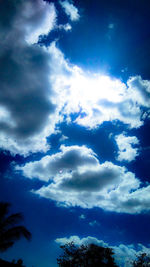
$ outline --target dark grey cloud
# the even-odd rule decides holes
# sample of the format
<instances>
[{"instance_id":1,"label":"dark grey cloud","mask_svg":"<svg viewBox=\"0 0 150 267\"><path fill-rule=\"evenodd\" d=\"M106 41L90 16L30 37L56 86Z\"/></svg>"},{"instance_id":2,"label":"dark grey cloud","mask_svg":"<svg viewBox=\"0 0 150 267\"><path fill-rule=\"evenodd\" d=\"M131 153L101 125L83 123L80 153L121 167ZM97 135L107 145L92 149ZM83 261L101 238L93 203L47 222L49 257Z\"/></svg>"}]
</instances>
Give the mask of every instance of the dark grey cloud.
<instances>
[{"instance_id":1,"label":"dark grey cloud","mask_svg":"<svg viewBox=\"0 0 150 267\"><path fill-rule=\"evenodd\" d=\"M76 146L66 147L62 145L60 149L61 149L61 152L59 152L51 156L48 155L42 158L40 161L30 162L26 164L22 167L17 166L16 169L18 170L22 170L24 175L29 178L38 178L42 180L47 180L51 179L57 175L60 174L60 175L64 175L69 174L78 170L78 169L88 165L89 166L97 166L98 162L97 157L96 159L95 155L92 150L85 147L86 146L79 147L81 146Z\"/></svg>"},{"instance_id":2,"label":"dark grey cloud","mask_svg":"<svg viewBox=\"0 0 150 267\"><path fill-rule=\"evenodd\" d=\"M25 138L38 133L47 125L48 119L49 114L55 112L55 106L49 100L47 96L53 93L49 82L47 72L50 72L50 68L49 64L50 56L46 53L36 46L37 47L25 47L6 51L6 59L4 54L0 59L1 84L0 99L0 104L6 108L10 114L14 123L14 126L10 125L10 120L0 123L1 131L7 131L7 133L16 137L17 138Z\"/></svg>"},{"instance_id":3,"label":"dark grey cloud","mask_svg":"<svg viewBox=\"0 0 150 267\"><path fill-rule=\"evenodd\" d=\"M48 147L46 143L46 137L51 130L49 125L55 126L50 119L50 115L54 115L55 119L56 108L56 104L53 103L52 99L55 95L54 91L50 82L51 66L52 56L47 50L37 45L33 45L32 42L37 41L40 33L48 32L53 26L55 22L55 10L54 5L38 0L16 1L2 0L2 7L0 17L0 26L1 34L0 39L1 43L0 64L0 116L0 127L1 131L0 136L0 145L3 149L7 149L14 154L19 153L25 155L32 151L46 150Z\"/></svg>"},{"instance_id":4,"label":"dark grey cloud","mask_svg":"<svg viewBox=\"0 0 150 267\"><path fill-rule=\"evenodd\" d=\"M116 183L117 185L121 179L119 171L121 170L115 170L111 168L108 167L103 169L99 168L96 170L93 168L91 171L90 168L89 168L82 173L76 171L71 174L71 177L67 177L67 175L63 177L63 181L61 182L60 183L60 187L62 187L62 189L67 190L67 189L79 192L82 191L92 192L96 192L107 188L107 186L110 188L114 188Z\"/></svg>"}]
</instances>

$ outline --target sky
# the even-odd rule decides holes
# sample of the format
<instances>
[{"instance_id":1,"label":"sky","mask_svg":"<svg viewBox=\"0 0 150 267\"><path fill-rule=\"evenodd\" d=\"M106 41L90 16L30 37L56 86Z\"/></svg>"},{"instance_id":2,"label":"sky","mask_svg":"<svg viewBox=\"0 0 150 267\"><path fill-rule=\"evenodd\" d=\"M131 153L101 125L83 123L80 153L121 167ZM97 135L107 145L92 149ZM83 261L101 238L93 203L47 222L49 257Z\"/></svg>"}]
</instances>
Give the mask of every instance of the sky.
<instances>
[{"instance_id":1,"label":"sky","mask_svg":"<svg viewBox=\"0 0 150 267\"><path fill-rule=\"evenodd\" d=\"M150 253L150 230L149 226L150 214L150 179L149 175L150 153L150 71L149 67L150 57L149 47L150 41L150 4L148 0L128 0L124 1L116 0L73 0L44 1L40 0L0 0L0 19L0 150L0 201L6 201L11 203L11 212L22 212L24 216L24 224L32 234L32 240L28 242L22 239L0 257L9 260L22 258L26 267L57 267L56 258L61 254L60 245L73 241L77 245L93 243L106 247L112 248L115 253L115 260L119 267L130 266L130 261L135 259L135 255L143 252Z\"/></svg>"}]
</instances>

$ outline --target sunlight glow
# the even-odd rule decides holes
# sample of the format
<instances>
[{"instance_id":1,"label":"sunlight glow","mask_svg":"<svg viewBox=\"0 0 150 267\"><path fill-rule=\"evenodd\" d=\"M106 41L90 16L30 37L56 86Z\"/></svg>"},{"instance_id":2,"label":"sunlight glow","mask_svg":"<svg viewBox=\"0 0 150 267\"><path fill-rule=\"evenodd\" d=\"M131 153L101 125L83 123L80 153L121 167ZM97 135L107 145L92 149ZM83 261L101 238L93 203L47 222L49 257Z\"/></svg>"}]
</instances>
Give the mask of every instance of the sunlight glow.
<instances>
[{"instance_id":1,"label":"sunlight glow","mask_svg":"<svg viewBox=\"0 0 150 267\"><path fill-rule=\"evenodd\" d=\"M76 102L80 103L82 107L83 106L87 105L90 103L95 104L99 104L99 101L106 100L115 103L122 101L124 95L125 85L120 81L116 79L112 79L108 76L97 74L92 77L85 76L81 74L78 72L72 80L71 85L71 91L72 99Z\"/></svg>"}]
</instances>

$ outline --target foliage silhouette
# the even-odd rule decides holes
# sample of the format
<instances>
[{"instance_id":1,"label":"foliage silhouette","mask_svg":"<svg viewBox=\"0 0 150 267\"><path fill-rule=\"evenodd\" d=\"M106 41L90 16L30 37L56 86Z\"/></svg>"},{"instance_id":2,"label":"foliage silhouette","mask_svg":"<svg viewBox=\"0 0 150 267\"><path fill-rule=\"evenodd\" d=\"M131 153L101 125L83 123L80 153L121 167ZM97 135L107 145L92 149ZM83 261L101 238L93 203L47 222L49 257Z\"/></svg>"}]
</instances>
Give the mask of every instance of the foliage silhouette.
<instances>
[{"instance_id":1,"label":"foliage silhouette","mask_svg":"<svg viewBox=\"0 0 150 267\"><path fill-rule=\"evenodd\" d=\"M82 245L79 247L77 246L72 242L64 245L60 246L63 250L64 254L57 258L57 262L60 267L107 267L117 267L117 266L114 261L113 254L114 254L111 248L106 248L93 244L86 245Z\"/></svg>"},{"instance_id":2,"label":"foliage silhouette","mask_svg":"<svg viewBox=\"0 0 150 267\"><path fill-rule=\"evenodd\" d=\"M149 256L145 253L141 253L143 254L138 255L136 259L133 263L133 267L149 267L150 265L150 256Z\"/></svg>"},{"instance_id":3,"label":"foliage silhouette","mask_svg":"<svg viewBox=\"0 0 150 267\"><path fill-rule=\"evenodd\" d=\"M10 262L0 259L0 266L3 267L25 267L23 264L22 258L21 260L20 258L17 262L14 260L11 262Z\"/></svg>"},{"instance_id":4,"label":"foliage silhouette","mask_svg":"<svg viewBox=\"0 0 150 267\"><path fill-rule=\"evenodd\" d=\"M32 239L31 238L31 234L24 226L20 225L18 225L23 219L23 217L21 213L17 213L9 215L8 214L10 206L10 204L5 202L0 202L0 252L4 252L5 251L14 244L17 239L18 241L21 237L25 237L28 240Z\"/></svg>"}]
</instances>

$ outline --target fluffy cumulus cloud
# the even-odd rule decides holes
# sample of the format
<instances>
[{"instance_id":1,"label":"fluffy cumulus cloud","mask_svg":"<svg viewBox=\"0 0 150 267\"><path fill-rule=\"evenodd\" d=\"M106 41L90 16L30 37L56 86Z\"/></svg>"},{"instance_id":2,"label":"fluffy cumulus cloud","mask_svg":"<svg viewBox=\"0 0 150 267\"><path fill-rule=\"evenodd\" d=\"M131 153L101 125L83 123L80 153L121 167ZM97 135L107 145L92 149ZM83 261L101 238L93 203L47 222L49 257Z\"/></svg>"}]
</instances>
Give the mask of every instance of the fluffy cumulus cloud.
<instances>
[{"instance_id":1,"label":"fluffy cumulus cloud","mask_svg":"<svg viewBox=\"0 0 150 267\"><path fill-rule=\"evenodd\" d=\"M2 0L2 8L0 12L0 27L1 33L0 37L1 43L0 68L1 77L0 82L0 126L1 130L0 135L0 147L8 150L14 154L19 153L25 155L30 152L45 151L49 148L46 142L46 136L50 134L54 127L54 122L56 118L57 109L55 104L52 99L55 95L49 78L51 70L50 69L51 55L47 50L36 45L32 45L32 43L37 42L39 35L43 33L45 34L53 28L55 24L56 15L54 5L39 0L35 1L29 0L25 1L21 1Z\"/></svg>"},{"instance_id":2,"label":"fluffy cumulus cloud","mask_svg":"<svg viewBox=\"0 0 150 267\"><path fill-rule=\"evenodd\" d=\"M37 42L40 34L46 34L54 28L56 21L56 13L54 5L50 3L50 5L43 1L39 0L29 0L25 1L21 0L16 1L6 0L2 0L1 2L0 19L0 23L1 35L0 37L2 44L9 44L9 41L12 41L10 46L13 46L13 41L15 41L16 45L23 44L25 41L30 42Z\"/></svg>"},{"instance_id":3,"label":"fluffy cumulus cloud","mask_svg":"<svg viewBox=\"0 0 150 267\"><path fill-rule=\"evenodd\" d=\"M56 176L60 177L59 176L63 177L63 176L79 170L84 168L88 165L90 166L89 167L97 164L98 162L97 157L96 159L95 155L92 150L87 148L84 146L81 147L77 146L65 147L67 146L62 145L60 149L61 149L61 152L54 154L50 156L48 155L42 158L40 161L30 162L26 164L22 167L16 167L17 170L22 170L24 175L29 178L37 178L41 180L47 181L50 179L56 178Z\"/></svg>"},{"instance_id":4,"label":"fluffy cumulus cloud","mask_svg":"<svg viewBox=\"0 0 150 267\"><path fill-rule=\"evenodd\" d=\"M99 207L106 210L118 212L131 213L139 213L145 211L149 211L150 203L150 186L140 187L140 181L135 177L134 173L130 172L124 167L116 165L111 162L104 162L102 165L97 158L96 154L90 149L84 146L69 146L71 147L61 146L61 151L50 156L48 155L38 161L26 163L24 166L17 166L16 170L22 172L24 176L31 179L36 178L48 182L49 180L49 184L42 187L38 190L33 192L41 196L56 201L57 205L62 205L67 207L74 206L79 206L83 208L88 208Z\"/></svg>"},{"instance_id":5,"label":"fluffy cumulus cloud","mask_svg":"<svg viewBox=\"0 0 150 267\"><path fill-rule=\"evenodd\" d=\"M74 242L75 245L81 246L82 244L86 245L91 244L91 243L96 244L100 246L103 246L104 247L109 245L102 240L98 240L97 238L89 236L85 238L81 238L78 236L71 236L68 238L66 237L62 238L58 238L54 241L57 243L61 245L63 245L67 243Z\"/></svg>"},{"instance_id":6,"label":"fluffy cumulus cloud","mask_svg":"<svg viewBox=\"0 0 150 267\"><path fill-rule=\"evenodd\" d=\"M122 134L115 136L115 139L119 149L117 159L118 161L122 161L124 160L129 162L133 160L139 155L138 148L136 147L135 146L139 144L139 141L136 136L127 136L123 134Z\"/></svg>"},{"instance_id":7,"label":"fluffy cumulus cloud","mask_svg":"<svg viewBox=\"0 0 150 267\"><path fill-rule=\"evenodd\" d=\"M150 81L146 80L141 80L143 79L139 76L135 76L130 78L127 83L129 87L129 93L131 97L131 99L136 99L139 104L145 107L146 107L150 108Z\"/></svg>"},{"instance_id":8,"label":"fluffy cumulus cloud","mask_svg":"<svg viewBox=\"0 0 150 267\"><path fill-rule=\"evenodd\" d=\"M63 113L67 118L68 122L72 122L71 114L76 113L76 118L73 122L77 124L81 125L89 129L92 129L97 127L105 121L113 121L115 122L120 121L130 128L137 128L144 124L144 119L149 116L149 107L147 104L146 97L142 102L139 96L139 92L143 92L143 96L148 90L150 81L143 81L141 77L137 76L129 79L126 85L121 80L104 75L100 73L92 73L84 70L75 65L71 65L68 61L64 59L63 64L61 64L61 68L65 69L66 67L69 72L69 75L58 75L58 71L55 72L55 78L53 82L56 91L58 91L64 101L62 104L64 107L61 112L63 116ZM55 47L57 58L60 56L64 58L62 53ZM139 81L139 84L137 81L137 87L133 84L133 80ZM146 86L140 86L140 82ZM148 92L147 95L148 98Z\"/></svg>"},{"instance_id":9,"label":"fluffy cumulus cloud","mask_svg":"<svg viewBox=\"0 0 150 267\"><path fill-rule=\"evenodd\" d=\"M71 24L57 25L56 9L54 4L39 0L16 1L6 0L2 0L2 7L0 11L0 26L1 34L0 39L1 43L0 70L1 75L0 84L1 91L0 94L0 147L9 151L14 154L18 154L26 155L32 152L44 151L45 153L49 148L47 141L47 137L54 132L56 124L67 118L67 122L75 123L86 127L90 129L97 127L105 121L115 121L119 120L127 125L131 128L138 128L143 124L144 118L149 117L150 95L150 81L144 81L139 76L130 78L126 85L119 80L99 73L91 73L83 70L77 66L71 64L57 47L55 42L51 43L49 47L45 48L35 44L40 34L45 34L54 29L62 28L66 30L71 30ZM77 8L70 1L60 1L61 5L72 20L77 20L79 16ZM76 119L72 121L72 113L77 113Z\"/></svg>"},{"instance_id":10,"label":"fluffy cumulus cloud","mask_svg":"<svg viewBox=\"0 0 150 267\"><path fill-rule=\"evenodd\" d=\"M0 67L1 78L0 81L0 126L1 130L0 135L0 147L5 150L9 150L13 154L17 154L27 155L32 152L44 151L45 153L49 148L46 137L54 132L56 122L61 120L59 113L63 105L59 99L59 90L56 91L53 85L53 79L63 76L67 77L68 67L61 52L55 47L54 43L47 49L36 44L40 34L47 34L52 30L58 27L56 19L56 10L53 3L50 4L41 0L14 1L8 0L3 0L0 12L0 27L1 33L0 38L1 44ZM71 26L68 24L62 26L65 30L69 30Z\"/></svg>"},{"instance_id":11,"label":"fluffy cumulus cloud","mask_svg":"<svg viewBox=\"0 0 150 267\"><path fill-rule=\"evenodd\" d=\"M121 244L118 246L112 246L102 240L100 240L94 237L89 236L84 238L80 238L79 236L70 236L69 238L63 237L65 238L58 238L54 241L57 243L61 245L63 245L67 243L74 242L74 244L78 246L91 244L95 244L99 246L112 248L115 254L114 255L115 260L117 264L121 267L130 267L133 265L130 263L136 259L136 255L138 255L142 253L145 253L150 254L150 248L146 247L141 244L137 244L136 249L134 245L127 245Z\"/></svg>"},{"instance_id":12,"label":"fluffy cumulus cloud","mask_svg":"<svg viewBox=\"0 0 150 267\"><path fill-rule=\"evenodd\" d=\"M59 2L65 11L68 16L69 16L71 21L75 21L79 20L79 16L80 18L78 11L78 10L70 1L64 0L66 1L59 1Z\"/></svg>"},{"instance_id":13,"label":"fluffy cumulus cloud","mask_svg":"<svg viewBox=\"0 0 150 267\"><path fill-rule=\"evenodd\" d=\"M143 125L143 121L145 117L149 115L149 107L146 100L141 101L139 97L139 91L144 90L142 91L147 92L149 84L149 81L145 81L145 87L141 89L140 87L132 89L133 84L131 78L128 82L129 86L123 83L117 79L113 79L108 76L100 75L102 74L86 73L77 67L74 67L72 77L70 81L70 91L68 97L68 99L70 95L71 100L67 102L65 111L68 115L72 112L80 113L77 117L75 122L80 125L84 126L90 129L98 126L105 121L116 121L118 120L129 126L131 128L137 128ZM134 77L134 79L142 81L141 77ZM144 114L143 108L146 110Z\"/></svg>"}]
</instances>

